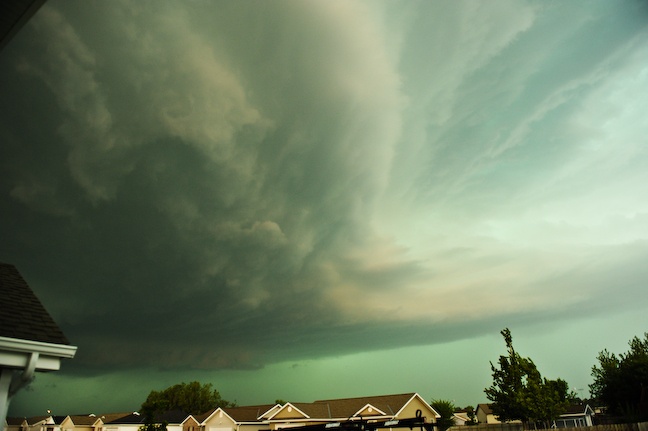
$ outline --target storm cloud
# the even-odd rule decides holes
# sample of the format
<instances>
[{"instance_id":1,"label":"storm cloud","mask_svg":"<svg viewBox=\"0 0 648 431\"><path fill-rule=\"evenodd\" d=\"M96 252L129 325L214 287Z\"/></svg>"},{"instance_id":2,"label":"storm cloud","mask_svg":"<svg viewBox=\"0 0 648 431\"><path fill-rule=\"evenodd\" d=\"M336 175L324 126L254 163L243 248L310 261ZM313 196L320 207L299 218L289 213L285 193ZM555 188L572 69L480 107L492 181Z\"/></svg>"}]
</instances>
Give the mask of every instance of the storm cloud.
<instances>
[{"instance_id":1,"label":"storm cloud","mask_svg":"<svg viewBox=\"0 0 648 431\"><path fill-rule=\"evenodd\" d=\"M645 3L433 2L170 2L75 2L50 0L0 55L1 133L4 142L0 151L2 260L16 265L79 351L65 373L91 375L141 367L165 369L255 369L279 362L447 342L493 333L512 322L570 321L648 307L645 262L648 258L647 121L648 55Z\"/></svg>"}]
</instances>

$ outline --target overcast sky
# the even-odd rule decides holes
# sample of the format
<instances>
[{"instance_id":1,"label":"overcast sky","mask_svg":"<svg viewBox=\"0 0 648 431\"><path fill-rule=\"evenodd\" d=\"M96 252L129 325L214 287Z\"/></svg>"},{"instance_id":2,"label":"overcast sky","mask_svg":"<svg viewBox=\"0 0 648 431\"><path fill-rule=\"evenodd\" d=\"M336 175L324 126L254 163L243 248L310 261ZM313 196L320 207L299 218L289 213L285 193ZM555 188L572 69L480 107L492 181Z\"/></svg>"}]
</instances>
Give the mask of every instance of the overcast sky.
<instances>
[{"instance_id":1,"label":"overcast sky","mask_svg":"<svg viewBox=\"0 0 648 431\"><path fill-rule=\"evenodd\" d=\"M10 415L102 413L137 410L150 391L191 379L214 384L224 398L246 404L411 392L465 406L487 401L482 390L492 382L489 363L505 352L500 330L509 326L518 352L533 359L544 377L564 379L585 398L598 351L624 352L631 337L648 331L648 9L645 1L261 1L48 1L0 55L0 261L15 264L79 352L58 372L41 376L11 402Z\"/></svg>"}]
</instances>

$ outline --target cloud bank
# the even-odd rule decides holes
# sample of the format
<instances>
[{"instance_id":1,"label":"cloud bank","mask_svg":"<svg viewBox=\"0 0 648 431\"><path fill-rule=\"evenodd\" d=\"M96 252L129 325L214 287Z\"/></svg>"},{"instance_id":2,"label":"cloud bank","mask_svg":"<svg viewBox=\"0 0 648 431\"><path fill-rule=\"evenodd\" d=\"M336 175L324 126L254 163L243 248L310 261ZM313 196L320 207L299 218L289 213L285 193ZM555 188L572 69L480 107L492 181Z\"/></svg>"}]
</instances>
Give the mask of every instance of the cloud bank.
<instances>
[{"instance_id":1,"label":"cloud bank","mask_svg":"<svg viewBox=\"0 0 648 431\"><path fill-rule=\"evenodd\" d=\"M643 94L648 88L645 12L643 4L499 2L487 6L474 2L393 4L385 2L109 2L77 3L50 1L2 55L2 133L8 142L2 151L3 260L16 263L80 351L71 370L88 372L121 367L200 368L252 368L283 360L449 341L500 329L508 322L577 317L648 305L645 291L648 223L645 137L648 131ZM626 300L614 293L623 288Z\"/></svg>"}]
</instances>

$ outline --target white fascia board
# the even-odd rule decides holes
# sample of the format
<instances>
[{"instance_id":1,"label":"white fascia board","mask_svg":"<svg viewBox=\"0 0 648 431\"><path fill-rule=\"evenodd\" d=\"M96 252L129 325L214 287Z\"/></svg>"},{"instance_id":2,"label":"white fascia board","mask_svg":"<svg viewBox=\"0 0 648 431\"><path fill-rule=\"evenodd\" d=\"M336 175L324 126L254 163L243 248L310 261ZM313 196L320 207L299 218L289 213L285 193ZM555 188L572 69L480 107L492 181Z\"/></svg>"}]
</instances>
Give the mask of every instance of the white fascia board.
<instances>
[{"instance_id":1,"label":"white fascia board","mask_svg":"<svg viewBox=\"0 0 648 431\"><path fill-rule=\"evenodd\" d=\"M75 346L47 343L6 337L0 337L0 367L25 368L29 362L33 353L39 354L36 363L36 370L45 370L52 371L60 369L60 359L65 358L73 358L76 353L77 347Z\"/></svg>"},{"instance_id":2,"label":"white fascia board","mask_svg":"<svg viewBox=\"0 0 648 431\"><path fill-rule=\"evenodd\" d=\"M435 411L433 407L428 404L418 393L414 393L412 397L408 400L394 416L394 417L398 417L401 413L414 399L418 399L422 404L423 403L430 413L434 414L434 417L437 419L441 417L439 413Z\"/></svg>"},{"instance_id":3,"label":"white fascia board","mask_svg":"<svg viewBox=\"0 0 648 431\"><path fill-rule=\"evenodd\" d=\"M34 352L48 356L53 356L61 358L74 358L77 348L76 346L49 343L27 340L5 337L0 337L0 350L4 350L30 353Z\"/></svg>"},{"instance_id":4,"label":"white fascia board","mask_svg":"<svg viewBox=\"0 0 648 431\"><path fill-rule=\"evenodd\" d=\"M365 410L370 408L376 412L376 414L371 415L372 417L377 416L375 417L382 416L388 416L387 414L369 403L363 407L353 414L352 417L361 417L360 413Z\"/></svg>"}]
</instances>

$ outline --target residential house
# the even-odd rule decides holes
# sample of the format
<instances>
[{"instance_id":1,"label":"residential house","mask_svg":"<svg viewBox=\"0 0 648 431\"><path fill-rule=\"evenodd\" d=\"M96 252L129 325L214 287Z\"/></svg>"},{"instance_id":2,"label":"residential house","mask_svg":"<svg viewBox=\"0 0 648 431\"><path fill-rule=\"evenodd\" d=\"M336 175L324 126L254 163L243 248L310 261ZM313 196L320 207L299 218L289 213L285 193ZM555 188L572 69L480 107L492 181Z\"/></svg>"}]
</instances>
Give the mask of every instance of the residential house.
<instances>
[{"instance_id":1,"label":"residential house","mask_svg":"<svg viewBox=\"0 0 648 431\"><path fill-rule=\"evenodd\" d=\"M427 423L435 423L439 415L432 407L416 393L340 399L320 400L309 403L300 403L270 404L251 406L216 408L202 415L188 416L182 424L182 431L256 431L263 429L274 431L283 429L322 424L332 424L348 421L381 421L416 418L419 411Z\"/></svg>"},{"instance_id":2,"label":"residential house","mask_svg":"<svg viewBox=\"0 0 648 431\"><path fill-rule=\"evenodd\" d=\"M477 420L479 424L496 424L501 423L495 415L494 415L490 404L478 404L475 413Z\"/></svg>"},{"instance_id":3,"label":"residential house","mask_svg":"<svg viewBox=\"0 0 648 431\"><path fill-rule=\"evenodd\" d=\"M265 405L216 408L202 415L194 417L190 417L186 419L183 425L183 431L199 431L191 428L195 421L200 427L200 431L258 431L260 427L265 427L267 423L266 416L272 411L276 410L279 404L268 404Z\"/></svg>"},{"instance_id":4,"label":"residential house","mask_svg":"<svg viewBox=\"0 0 648 431\"><path fill-rule=\"evenodd\" d=\"M107 422L103 424L103 431L139 431L140 427L146 424L146 418L136 411L132 413ZM155 416L152 421L154 423L167 423L167 431L183 431L183 423L188 415L180 410L172 410Z\"/></svg>"},{"instance_id":5,"label":"residential house","mask_svg":"<svg viewBox=\"0 0 648 431\"><path fill-rule=\"evenodd\" d=\"M574 404L569 406L566 412L562 414L559 418L555 420L554 424L556 428L578 427L593 426L593 417L595 413L593 409L587 404Z\"/></svg>"},{"instance_id":6,"label":"residential house","mask_svg":"<svg viewBox=\"0 0 648 431\"><path fill-rule=\"evenodd\" d=\"M106 414L98 415L94 414L84 415L71 415L66 417L61 423L61 431L103 431L103 427L104 423L114 421L120 418L130 415L132 413L114 413L110 414Z\"/></svg>"},{"instance_id":7,"label":"residential house","mask_svg":"<svg viewBox=\"0 0 648 431\"><path fill-rule=\"evenodd\" d=\"M25 431L27 428L27 419L23 417L7 417L6 422L5 431Z\"/></svg>"},{"instance_id":8,"label":"residential house","mask_svg":"<svg viewBox=\"0 0 648 431\"><path fill-rule=\"evenodd\" d=\"M395 420L416 417L419 410L426 423L435 423L440 416L418 393L407 393L405 394L323 400L316 401L311 403L287 403L279 408L275 408L264 417L270 430L275 430L299 426L359 420L379 421L384 420Z\"/></svg>"},{"instance_id":9,"label":"residential house","mask_svg":"<svg viewBox=\"0 0 648 431\"><path fill-rule=\"evenodd\" d=\"M466 423L470 422L470 419L467 411L463 410L453 412L453 416L454 426L462 426L466 425Z\"/></svg>"},{"instance_id":10,"label":"residential house","mask_svg":"<svg viewBox=\"0 0 648 431\"><path fill-rule=\"evenodd\" d=\"M96 424L102 421L93 414L89 415L79 415L67 416L61 423L61 431L96 431Z\"/></svg>"}]
</instances>

